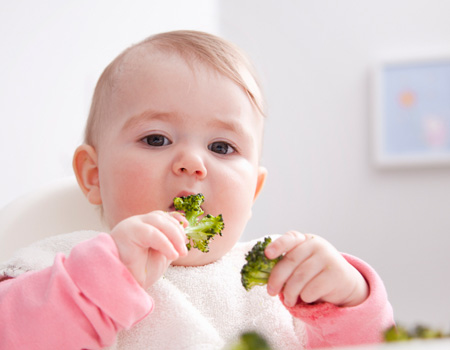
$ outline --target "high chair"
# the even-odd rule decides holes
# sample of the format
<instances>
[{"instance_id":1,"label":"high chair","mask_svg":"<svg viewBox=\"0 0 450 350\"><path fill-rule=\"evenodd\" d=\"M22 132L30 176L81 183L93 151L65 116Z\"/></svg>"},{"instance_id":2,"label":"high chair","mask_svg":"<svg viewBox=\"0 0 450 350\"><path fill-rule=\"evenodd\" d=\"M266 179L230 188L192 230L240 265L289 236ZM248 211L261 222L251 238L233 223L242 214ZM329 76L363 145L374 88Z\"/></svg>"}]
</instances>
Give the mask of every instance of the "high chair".
<instances>
[{"instance_id":1,"label":"high chair","mask_svg":"<svg viewBox=\"0 0 450 350\"><path fill-rule=\"evenodd\" d=\"M80 230L95 230L109 232L102 221L99 208L89 203L78 186L75 177L67 177L59 180L29 194L18 198L0 210L0 262L9 259L16 250L48 236Z\"/></svg>"}]
</instances>

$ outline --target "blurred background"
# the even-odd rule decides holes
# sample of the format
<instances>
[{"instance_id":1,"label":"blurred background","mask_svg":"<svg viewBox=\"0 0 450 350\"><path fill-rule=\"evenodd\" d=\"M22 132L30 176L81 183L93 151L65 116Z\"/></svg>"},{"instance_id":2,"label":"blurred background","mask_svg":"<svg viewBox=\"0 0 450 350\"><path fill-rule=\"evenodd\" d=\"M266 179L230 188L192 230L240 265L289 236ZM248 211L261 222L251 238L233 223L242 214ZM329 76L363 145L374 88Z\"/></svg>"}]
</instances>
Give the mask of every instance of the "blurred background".
<instances>
[{"instance_id":1,"label":"blurred background","mask_svg":"<svg viewBox=\"0 0 450 350\"><path fill-rule=\"evenodd\" d=\"M257 202L243 241L292 229L323 235L341 251L358 256L373 266L384 280L398 322L408 326L421 323L450 330L450 166L434 166L385 169L375 166L371 151L374 130L370 120L374 109L371 72L380 58L393 53L405 56L431 52L450 52L450 0L309 1L303 0L246 0L92 1L22 0L0 3L0 161L0 208L22 195L60 178L72 175L71 160L73 151L82 141L82 133L95 83L105 66L123 49L153 33L178 29L204 30L222 36L236 43L247 52L259 72L267 100L268 115L262 163L269 169L268 183Z\"/></svg>"}]
</instances>

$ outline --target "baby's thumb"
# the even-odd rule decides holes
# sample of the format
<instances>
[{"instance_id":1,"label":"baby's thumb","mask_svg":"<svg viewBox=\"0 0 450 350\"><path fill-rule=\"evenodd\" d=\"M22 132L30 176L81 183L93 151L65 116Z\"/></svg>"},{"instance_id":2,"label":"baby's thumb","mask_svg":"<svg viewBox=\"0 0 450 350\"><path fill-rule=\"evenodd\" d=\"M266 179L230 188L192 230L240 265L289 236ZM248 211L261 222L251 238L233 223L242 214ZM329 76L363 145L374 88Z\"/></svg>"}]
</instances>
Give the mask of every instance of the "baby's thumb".
<instances>
[{"instance_id":1,"label":"baby's thumb","mask_svg":"<svg viewBox=\"0 0 450 350\"><path fill-rule=\"evenodd\" d=\"M142 288L146 289L153 285L165 272L169 266L171 262L162 254L158 251L151 249L149 249L147 261L145 271L146 276L145 281Z\"/></svg>"}]
</instances>

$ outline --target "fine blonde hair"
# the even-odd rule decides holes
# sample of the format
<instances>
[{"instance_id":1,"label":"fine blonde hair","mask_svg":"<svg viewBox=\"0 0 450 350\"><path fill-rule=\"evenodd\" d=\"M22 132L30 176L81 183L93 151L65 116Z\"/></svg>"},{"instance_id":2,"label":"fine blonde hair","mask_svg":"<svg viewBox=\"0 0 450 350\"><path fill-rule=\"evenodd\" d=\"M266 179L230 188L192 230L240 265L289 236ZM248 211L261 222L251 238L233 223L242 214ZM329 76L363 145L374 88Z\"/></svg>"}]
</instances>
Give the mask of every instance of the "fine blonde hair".
<instances>
[{"instance_id":1,"label":"fine blonde hair","mask_svg":"<svg viewBox=\"0 0 450 350\"><path fill-rule=\"evenodd\" d=\"M181 30L157 34L149 37L125 50L105 68L96 85L85 131L85 143L95 146L101 133L102 123L106 118L109 99L114 88L116 76L127 56L137 48L150 47L164 53L173 53L177 54L188 62L198 61L211 67L233 81L243 89L260 114L264 116L264 106L262 92L252 64L246 56L238 47L226 40L208 33L196 31ZM151 50L147 50L145 54L151 54Z\"/></svg>"}]
</instances>

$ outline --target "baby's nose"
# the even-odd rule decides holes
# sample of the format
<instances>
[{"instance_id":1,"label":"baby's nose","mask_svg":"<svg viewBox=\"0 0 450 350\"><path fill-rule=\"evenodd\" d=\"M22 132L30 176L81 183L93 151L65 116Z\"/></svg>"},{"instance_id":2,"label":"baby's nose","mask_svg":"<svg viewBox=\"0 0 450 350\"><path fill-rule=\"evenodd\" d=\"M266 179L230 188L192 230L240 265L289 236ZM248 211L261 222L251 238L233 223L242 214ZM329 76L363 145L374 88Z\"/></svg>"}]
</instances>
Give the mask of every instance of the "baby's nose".
<instances>
[{"instance_id":1,"label":"baby's nose","mask_svg":"<svg viewBox=\"0 0 450 350\"><path fill-rule=\"evenodd\" d=\"M207 170L203 160L201 156L196 154L192 154L188 152L183 152L179 157L179 158L174 161L173 168L174 174L181 175L185 174L191 176L195 175L199 179L204 179L207 174Z\"/></svg>"}]
</instances>

